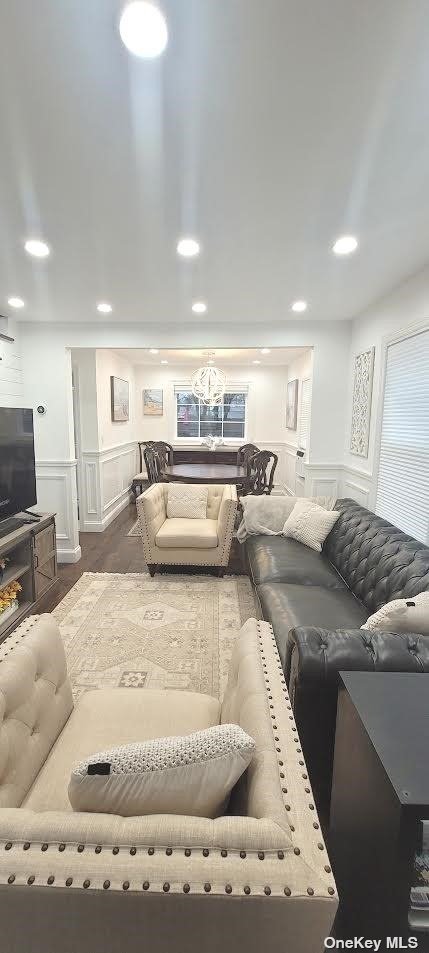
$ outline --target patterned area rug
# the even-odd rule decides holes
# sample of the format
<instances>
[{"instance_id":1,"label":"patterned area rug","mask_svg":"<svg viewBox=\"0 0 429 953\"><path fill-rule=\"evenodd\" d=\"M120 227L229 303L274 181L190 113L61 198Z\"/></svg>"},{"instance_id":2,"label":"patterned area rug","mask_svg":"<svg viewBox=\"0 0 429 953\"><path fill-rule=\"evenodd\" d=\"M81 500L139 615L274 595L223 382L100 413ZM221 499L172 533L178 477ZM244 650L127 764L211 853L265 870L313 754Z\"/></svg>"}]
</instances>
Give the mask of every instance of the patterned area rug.
<instances>
[{"instance_id":1,"label":"patterned area rug","mask_svg":"<svg viewBox=\"0 0 429 953\"><path fill-rule=\"evenodd\" d=\"M198 575L155 576L152 580L149 574L85 573L52 613L60 625L68 660L69 671L75 698L88 689L108 687L192 690L222 697L226 682L228 666L234 641L242 624L250 617L261 617L249 578L243 576L218 578Z\"/></svg>"}]
</instances>

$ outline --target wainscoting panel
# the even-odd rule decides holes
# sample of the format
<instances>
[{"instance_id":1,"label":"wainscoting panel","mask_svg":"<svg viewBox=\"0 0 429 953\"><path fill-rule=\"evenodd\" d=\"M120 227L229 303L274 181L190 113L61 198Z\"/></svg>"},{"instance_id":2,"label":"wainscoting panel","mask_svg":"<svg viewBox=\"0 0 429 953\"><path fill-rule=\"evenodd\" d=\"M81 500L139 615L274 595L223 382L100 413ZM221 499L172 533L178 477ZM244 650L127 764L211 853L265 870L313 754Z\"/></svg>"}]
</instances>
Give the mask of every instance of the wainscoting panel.
<instances>
[{"instance_id":1,"label":"wainscoting panel","mask_svg":"<svg viewBox=\"0 0 429 953\"><path fill-rule=\"evenodd\" d=\"M61 460L57 461L43 460L36 460L37 505L36 511L47 512L54 512L56 516L57 554L59 562L73 563L80 559L81 553L79 544L77 510L76 469L76 460Z\"/></svg>"},{"instance_id":2,"label":"wainscoting panel","mask_svg":"<svg viewBox=\"0 0 429 953\"><path fill-rule=\"evenodd\" d=\"M373 484L372 475L368 474L356 469L344 467L342 482L342 488L341 492L343 497L350 497L363 506L368 508L372 508L372 494Z\"/></svg>"},{"instance_id":3,"label":"wainscoting panel","mask_svg":"<svg viewBox=\"0 0 429 953\"><path fill-rule=\"evenodd\" d=\"M88 532L102 532L128 504L130 497L130 488L132 480L138 469L137 464L137 445L134 441L99 451L82 453L82 471L83 475L80 504L80 525L82 530Z\"/></svg>"},{"instance_id":4,"label":"wainscoting panel","mask_svg":"<svg viewBox=\"0 0 429 953\"><path fill-rule=\"evenodd\" d=\"M289 495L297 495L297 461L298 459L296 455L297 448L294 444L285 443L284 448L285 472L284 482L285 486L285 492Z\"/></svg>"}]
</instances>

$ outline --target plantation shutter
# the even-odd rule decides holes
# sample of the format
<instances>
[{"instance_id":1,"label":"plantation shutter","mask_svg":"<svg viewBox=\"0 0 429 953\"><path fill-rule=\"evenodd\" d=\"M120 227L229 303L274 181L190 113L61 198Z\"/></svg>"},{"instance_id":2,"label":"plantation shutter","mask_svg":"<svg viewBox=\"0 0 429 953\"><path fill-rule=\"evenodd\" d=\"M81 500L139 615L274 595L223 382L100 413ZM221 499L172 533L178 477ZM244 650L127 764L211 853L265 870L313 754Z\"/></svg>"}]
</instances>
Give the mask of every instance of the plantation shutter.
<instances>
[{"instance_id":1,"label":"plantation shutter","mask_svg":"<svg viewBox=\"0 0 429 953\"><path fill-rule=\"evenodd\" d=\"M311 399L312 387L312 383L311 379L303 379L301 387L301 403L300 426L299 444L302 449L308 449L309 444L310 428Z\"/></svg>"},{"instance_id":2,"label":"plantation shutter","mask_svg":"<svg viewBox=\"0 0 429 953\"><path fill-rule=\"evenodd\" d=\"M383 408L376 506L376 513L391 522L410 535L425 543L429 543L429 330L413 335L388 347Z\"/></svg>"}]
</instances>

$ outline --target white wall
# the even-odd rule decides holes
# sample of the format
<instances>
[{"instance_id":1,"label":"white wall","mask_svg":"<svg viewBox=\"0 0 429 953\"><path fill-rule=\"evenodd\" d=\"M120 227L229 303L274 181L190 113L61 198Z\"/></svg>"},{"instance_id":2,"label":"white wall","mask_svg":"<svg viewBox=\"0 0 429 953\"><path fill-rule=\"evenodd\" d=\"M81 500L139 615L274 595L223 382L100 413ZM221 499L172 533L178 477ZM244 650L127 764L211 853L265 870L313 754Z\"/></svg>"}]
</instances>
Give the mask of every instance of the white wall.
<instances>
[{"instance_id":1,"label":"white wall","mask_svg":"<svg viewBox=\"0 0 429 953\"><path fill-rule=\"evenodd\" d=\"M313 350L309 351L297 358L288 365L288 382L297 379L298 383L297 430L286 429L285 461L285 483L287 492L292 494L304 492L304 484L305 480L304 475L300 484L300 477L297 478L297 462L296 451L299 446L301 412L302 400L302 381L309 378L312 379L313 373ZM304 473L303 466L298 464L298 473ZM306 455L307 460L309 457L309 450Z\"/></svg>"},{"instance_id":2,"label":"white wall","mask_svg":"<svg viewBox=\"0 0 429 953\"><path fill-rule=\"evenodd\" d=\"M276 484L282 488L284 483L284 462L286 430L285 425L285 411L287 370L286 366L229 366L222 368L221 360L218 365L227 373L227 378L231 383L248 385L247 420L246 442L253 442L264 449L271 449L280 457L275 477ZM176 439L176 428L174 387L176 383L190 382L196 366L176 365L155 367L140 365L135 368L136 376L136 397L137 403L136 432L139 440L162 439L174 444L183 445L192 444L193 440ZM142 393L144 388L161 388L163 392L164 412L162 417L143 416L143 404ZM238 439L227 443L239 447L245 441Z\"/></svg>"},{"instance_id":3,"label":"white wall","mask_svg":"<svg viewBox=\"0 0 429 953\"><path fill-rule=\"evenodd\" d=\"M96 349L77 348L72 350L71 355L74 382L76 393L76 400L77 410L75 424L79 446L81 452L96 452L99 448L99 433L97 395L96 360Z\"/></svg>"},{"instance_id":4,"label":"white wall","mask_svg":"<svg viewBox=\"0 0 429 953\"><path fill-rule=\"evenodd\" d=\"M343 462L342 495L350 496L371 509L375 506L376 487L375 470L377 423L382 410L381 396L381 382L386 343L390 337L403 330L410 329L429 322L429 266L397 288L353 321L347 377L348 383L344 457ZM374 375L370 430L369 452L367 458L354 455L349 452L355 355L373 346L375 347Z\"/></svg>"},{"instance_id":5,"label":"white wall","mask_svg":"<svg viewBox=\"0 0 429 953\"><path fill-rule=\"evenodd\" d=\"M97 405L99 434L99 450L105 450L129 443L136 439L135 434L136 408L134 366L127 359L108 349L96 350ZM130 412L128 421L112 421L111 408L111 375L129 382Z\"/></svg>"},{"instance_id":6,"label":"white wall","mask_svg":"<svg viewBox=\"0 0 429 953\"><path fill-rule=\"evenodd\" d=\"M287 371L286 366L232 366L222 367L222 361L218 366L225 371L228 380L235 384L249 384L249 392L247 414L247 430L246 439L252 442L282 442L285 438L285 410ZM174 387L175 383L189 381L196 370L195 366L178 365L154 367L142 365L136 367L137 413L137 427L142 439L163 439L176 443ZM164 393L164 413L162 417L143 416L142 392L144 388L162 388ZM244 441L237 439L234 443L239 445Z\"/></svg>"},{"instance_id":7,"label":"white wall","mask_svg":"<svg viewBox=\"0 0 429 953\"><path fill-rule=\"evenodd\" d=\"M313 392L311 434L311 452L306 486L309 492L333 492L338 483L335 469L343 459L347 373L349 360L350 322L315 322L299 320L271 325L227 326L206 322L196 329L195 324L162 326L137 324L127 325L119 322L106 324L20 323L24 381L24 402L29 406L46 403L47 415L36 420L36 454L38 481L39 505L58 511L57 524L59 532L59 557L71 561L79 558L78 527L76 496L76 464L74 452L71 369L71 348L106 348L195 347L208 348L235 347L313 347ZM261 415L261 425L268 441L272 435L270 413L265 411ZM100 513L97 501L94 523L102 523L106 514ZM97 488L96 499L101 500L101 492Z\"/></svg>"},{"instance_id":8,"label":"white wall","mask_svg":"<svg viewBox=\"0 0 429 953\"><path fill-rule=\"evenodd\" d=\"M40 403L46 407L45 415L34 414L37 498L37 511L56 512L57 547L59 561L77 561L81 554L78 534L77 511L76 467L73 427L73 407L71 361L71 351L66 347L53 347L48 333L39 337L36 325L30 334L24 332L22 339L22 359L24 404L34 410Z\"/></svg>"},{"instance_id":9,"label":"white wall","mask_svg":"<svg viewBox=\"0 0 429 953\"><path fill-rule=\"evenodd\" d=\"M15 322L9 321L0 324L0 330L9 336L14 338L14 342L9 342L0 340L0 406L6 407L23 406L23 381L19 333L19 327Z\"/></svg>"},{"instance_id":10,"label":"white wall","mask_svg":"<svg viewBox=\"0 0 429 953\"><path fill-rule=\"evenodd\" d=\"M72 355L74 376L77 395L76 432L78 448L77 472L79 505L79 528L84 531L102 532L128 503L130 486L137 469L137 459L135 433L135 418L136 414L134 368L129 361L108 349L102 350L83 348L73 348ZM111 376L119 377L129 382L130 412L128 421L111 421Z\"/></svg>"}]
</instances>

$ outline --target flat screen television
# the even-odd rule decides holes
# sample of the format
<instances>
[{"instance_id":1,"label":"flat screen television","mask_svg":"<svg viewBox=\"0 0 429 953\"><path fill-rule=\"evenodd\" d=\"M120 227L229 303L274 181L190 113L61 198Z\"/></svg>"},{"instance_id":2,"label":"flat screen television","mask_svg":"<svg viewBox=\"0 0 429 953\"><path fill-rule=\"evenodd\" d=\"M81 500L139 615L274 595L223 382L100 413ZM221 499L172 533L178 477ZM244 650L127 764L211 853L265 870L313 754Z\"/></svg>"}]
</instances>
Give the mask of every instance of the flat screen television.
<instances>
[{"instance_id":1,"label":"flat screen television","mask_svg":"<svg viewBox=\"0 0 429 953\"><path fill-rule=\"evenodd\" d=\"M33 419L33 413L32 409L10 408L0 408L0 522L32 506L37 503L36 488Z\"/></svg>"}]
</instances>

